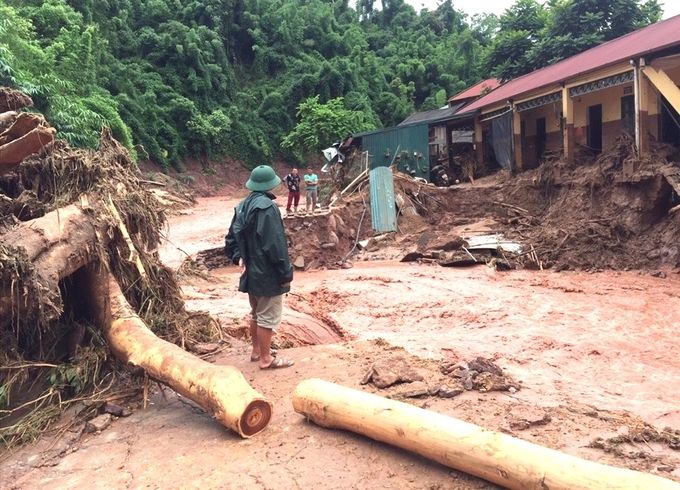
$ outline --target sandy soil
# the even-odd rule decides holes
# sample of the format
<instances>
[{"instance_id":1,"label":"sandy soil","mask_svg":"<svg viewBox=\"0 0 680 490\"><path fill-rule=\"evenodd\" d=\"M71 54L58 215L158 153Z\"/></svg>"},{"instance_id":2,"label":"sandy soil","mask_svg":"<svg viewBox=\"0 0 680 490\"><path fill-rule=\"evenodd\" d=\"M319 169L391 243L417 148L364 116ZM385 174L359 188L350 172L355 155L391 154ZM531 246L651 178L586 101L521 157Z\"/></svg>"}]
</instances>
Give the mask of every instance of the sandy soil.
<instances>
[{"instance_id":1,"label":"sandy soil","mask_svg":"<svg viewBox=\"0 0 680 490\"><path fill-rule=\"evenodd\" d=\"M400 450L345 432L320 429L293 412L290 396L299 381L316 376L357 389L398 397L400 386L381 391L371 385L361 386L360 381L374 361L403 355L423 376L425 385L438 386L451 380L439 370L442 363L484 357L492 360L522 384L517 393L468 391L452 399L429 397L409 400L416 405L591 460L646 471L680 481L680 454L661 442L606 443L609 438L630 439L644 426L680 428L680 359L676 353L680 303L680 276L670 273L665 280L632 272L498 272L484 265L467 268L445 268L428 264L362 260L359 252L351 269L298 272L286 302L286 320L277 339L281 345L293 345L279 354L297 360L293 369L266 372L249 362L248 342L234 338L213 362L238 366L254 387L275 402L275 416L266 431L250 440L242 440L217 424L210 415L165 387L163 395L156 388L148 408L116 420L104 431L67 442L44 439L37 445L20 450L2 463L1 489L64 488L446 488L477 489L498 487ZM236 199L228 197L201 198L197 206L172 217L163 259L177 268L185 256L222 245ZM182 284L189 310L207 310L219 319L226 333L243 333L247 324L247 300L236 291L237 268L225 267L212 271L213 281L186 275ZM543 420L542 424L516 424L517 420ZM325 341L325 345L303 345Z\"/></svg>"}]
</instances>

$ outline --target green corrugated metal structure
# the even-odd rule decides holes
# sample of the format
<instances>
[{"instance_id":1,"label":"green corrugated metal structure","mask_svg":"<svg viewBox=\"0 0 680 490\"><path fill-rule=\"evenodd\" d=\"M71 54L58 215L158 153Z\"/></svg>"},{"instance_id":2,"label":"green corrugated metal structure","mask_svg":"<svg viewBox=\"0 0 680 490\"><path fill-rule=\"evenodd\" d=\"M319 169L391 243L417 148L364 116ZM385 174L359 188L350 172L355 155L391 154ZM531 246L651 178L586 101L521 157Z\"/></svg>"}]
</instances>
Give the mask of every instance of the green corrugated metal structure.
<instances>
[{"instance_id":1,"label":"green corrugated metal structure","mask_svg":"<svg viewBox=\"0 0 680 490\"><path fill-rule=\"evenodd\" d=\"M405 173L411 173L412 169L416 171L416 176L429 179L428 134L428 122L400 127L393 127L355 135L355 138L361 138L361 149L369 152L369 164L371 169L384 166L389 166L393 161L399 170ZM400 153L394 158L398 148Z\"/></svg>"},{"instance_id":2,"label":"green corrugated metal structure","mask_svg":"<svg viewBox=\"0 0 680 490\"><path fill-rule=\"evenodd\" d=\"M454 113L459 107L426 112L422 120L401 126L391 127L353 135L355 140L361 139L361 150L369 152L369 164L371 169L384 166L389 166L393 161L401 172L424 178L429 181L430 172L429 153L429 127L468 117L474 116L474 112ZM399 156L395 158L396 149L399 149ZM415 175L411 172L415 170Z\"/></svg>"}]
</instances>

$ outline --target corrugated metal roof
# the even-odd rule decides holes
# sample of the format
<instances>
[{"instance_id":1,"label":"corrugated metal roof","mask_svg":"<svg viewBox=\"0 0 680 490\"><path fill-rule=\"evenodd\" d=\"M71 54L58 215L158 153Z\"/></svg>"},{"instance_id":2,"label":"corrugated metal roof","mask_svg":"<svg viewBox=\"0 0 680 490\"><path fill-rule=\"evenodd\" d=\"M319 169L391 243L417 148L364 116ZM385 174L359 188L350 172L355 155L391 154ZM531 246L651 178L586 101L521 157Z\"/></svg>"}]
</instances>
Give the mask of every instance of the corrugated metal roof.
<instances>
[{"instance_id":1,"label":"corrugated metal roof","mask_svg":"<svg viewBox=\"0 0 680 490\"><path fill-rule=\"evenodd\" d=\"M448 99L449 103L461 100L466 100L472 98L476 98L484 94L489 91L496 89L500 84L500 80L496 78L492 78L490 79L484 80L473 86L468 88L456 95Z\"/></svg>"},{"instance_id":2,"label":"corrugated metal roof","mask_svg":"<svg viewBox=\"0 0 680 490\"><path fill-rule=\"evenodd\" d=\"M471 118L475 115L475 111L464 111L466 112L455 113L452 115L444 116L431 119L407 123L403 122L396 126L367 131L360 133L353 134L351 137L358 138L370 135L402 128L412 126L431 124L442 121L463 119L467 117ZM440 111L441 109L435 110Z\"/></svg>"},{"instance_id":3,"label":"corrugated metal roof","mask_svg":"<svg viewBox=\"0 0 680 490\"><path fill-rule=\"evenodd\" d=\"M465 103L461 102L451 107L447 107L442 109L438 109L416 113L409 116L405 120L397 125L400 126L418 122L422 123L442 120L453 117L456 113Z\"/></svg>"},{"instance_id":4,"label":"corrugated metal roof","mask_svg":"<svg viewBox=\"0 0 680 490\"><path fill-rule=\"evenodd\" d=\"M680 44L680 15L651 25L595 47L565 60L510 81L502 85L487 95L469 105L466 110L471 111L502 102L533 90L562 82L600 68L639 57Z\"/></svg>"},{"instance_id":5,"label":"corrugated metal roof","mask_svg":"<svg viewBox=\"0 0 680 490\"><path fill-rule=\"evenodd\" d=\"M388 232L397 231L395 197L394 190L393 175L390 167L380 167L372 169L369 174L370 186L370 202L371 208L372 226L375 231L382 232Z\"/></svg>"}]
</instances>

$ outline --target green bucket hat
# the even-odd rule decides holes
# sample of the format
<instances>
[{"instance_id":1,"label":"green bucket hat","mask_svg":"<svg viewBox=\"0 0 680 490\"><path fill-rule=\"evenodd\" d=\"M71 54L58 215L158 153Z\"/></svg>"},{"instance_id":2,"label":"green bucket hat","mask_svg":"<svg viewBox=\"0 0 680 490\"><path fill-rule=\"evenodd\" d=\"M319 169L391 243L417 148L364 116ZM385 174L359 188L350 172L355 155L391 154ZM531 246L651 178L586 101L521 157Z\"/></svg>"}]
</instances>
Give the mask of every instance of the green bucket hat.
<instances>
[{"instance_id":1,"label":"green bucket hat","mask_svg":"<svg viewBox=\"0 0 680 490\"><path fill-rule=\"evenodd\" d=\"M250 178L246 183L246 188L255 191L267 191L273 189L281 183L281 179L277 176L275 172L271 167L265 165L261 165L252 170Z\"/></svg>"}]
</instances>

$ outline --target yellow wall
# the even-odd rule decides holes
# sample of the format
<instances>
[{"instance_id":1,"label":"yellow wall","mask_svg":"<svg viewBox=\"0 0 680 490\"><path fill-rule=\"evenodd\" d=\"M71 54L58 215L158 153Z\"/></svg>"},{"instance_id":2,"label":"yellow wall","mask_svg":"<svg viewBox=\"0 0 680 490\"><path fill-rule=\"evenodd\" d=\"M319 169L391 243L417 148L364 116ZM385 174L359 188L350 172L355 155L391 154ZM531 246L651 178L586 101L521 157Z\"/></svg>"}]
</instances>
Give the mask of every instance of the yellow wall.
<instances>
[{"instance_id":1,"label":"yellow wall","mask_svg":"<svg viewBox=\"0 0 680 490\"><path fill-rule=\"evenodd\" d=\"M608 89L604 89L581 96L573 98L574 104L574 127L585 127L587 124L587 111L588 107L593 105L602 104L602 114L603 124L621 119L621 98L630 95L634 95L634 90L633 83L623 85L619 85Z\"/></svg>"},{"instance_id":2,"label":"yellow wall","mask_svg":"<svg viewBox=\"0 0 680 490\"><path fill-rule=\"evenodd\" d=\"M547 133L560 131L560 116L562 108L561 100L557 102L553 103L528 110L521 113L521 118L525 125L525 137L536 136L536 120L542 118L546 118L546 131Z\"/></svg>"}]
</instances>

